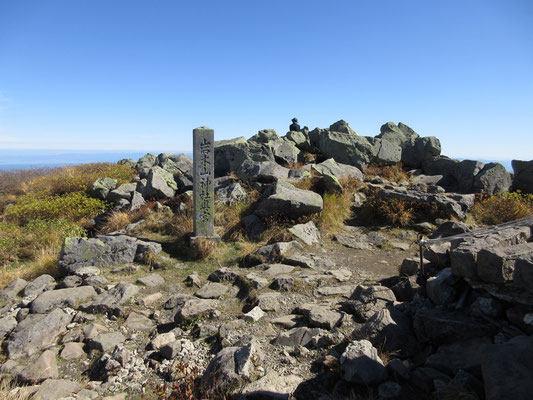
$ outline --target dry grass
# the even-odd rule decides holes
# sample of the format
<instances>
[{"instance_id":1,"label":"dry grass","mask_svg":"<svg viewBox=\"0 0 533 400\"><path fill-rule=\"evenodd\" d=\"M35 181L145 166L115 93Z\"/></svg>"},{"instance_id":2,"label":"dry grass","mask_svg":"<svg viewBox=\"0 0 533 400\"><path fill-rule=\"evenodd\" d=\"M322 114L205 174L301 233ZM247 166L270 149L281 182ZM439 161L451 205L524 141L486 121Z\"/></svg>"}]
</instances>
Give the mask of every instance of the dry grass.
<instances>
[{"instance_id":1,"label":"dry grass","mask_svg":"<svg viewBox=\"0 0 533 400\"><path fill-rule=\"evenodd\" d=\"M519 191L515 192L508 192L493 196L487 199L483 199L480 195L471 209L471 212L477 222L488 225L492 225L499 224L533 215L533 194L523 194Z\"/></svg>"},{"instance_id":2,"label":"dry grass","mask_svg":"<svg viewBox=\"0 0 533 400\"><path fill-rule=\"evenodd\" d=\"M128 225L132 222L133 217L134 216L126 212L118 211L114 211L109 217L105 223L101 228L99 233L106 233L115 232L120 230Z\"/></svg>"},{"instance_id":3,"label":"dry grass","mask_svg":"<svg viewBox=\"0 0 533 400\"><path fill-rule=\"evenodd\" d=\"M216 255L220 256L220 254L216 254L217 247L218 247L216 242L208 239L198 238L191 244L191 255L194 259L201 260L213 259Z\"/></svg>"},{"instance_id":4,"label":"dry grass","mask_svg":"<svg viewBox=\"0 0 533 400\"><path fill-rule=\"evenodd\" d=\"M9 266L5 264L0 268L0 288L2 288L12 281L19 278L31 280L43 274L48 274L56 277L58 271L57 267L57 263L59 251L55 248L49 248L47 249L42 249L35 255L35 259L33 261L21 264L16 263Z\"/></svg>"},{"instance_id":5,"label":"dry grass","mask_svg":"<svg viewBox=\"0 0 533 400\"><path fill-rule=\"evenodd\" d=\"M393 165L370 165L363 171L366 176L370 177L379 176L390 181L395 182L408 181L408 177L406 173L403 169L403 163L398 163Z\"/></svg>"},{"instance_id":6,"label":"dry grass","mask_svg":"<svg viewBox=\"0 0 533 400\"><path fill-rule=\"evenodd\" d=\"M339 182L340 182L343 188L343 193L325 193L323 197L323 210L317 222L322 234L329 235L341 232L344 226L344 222L352 216L352 212L351 208L353 204L354 194L363 187L365 186L363 183L353 178L341 178Z\"/></svg>"},{"instance_id":7,"label":"dry grass","mask_svg":"<svg viewBox=\"0 0 533 400\"><path fill-rule=\"evenodd\" d=\"M6 171L0 171L0 195L6 195L10 194L15 196L23 194L25 185L32 181L53 171L52 169L44 168L37 168L33 169L17 169Z\"/></svg>"},{"instance_id":8,"label":"dry grass","mask_svg":"<svg viewBox=\"0 0 533 400\"><path fill-rule=\"evenodd\" d=\"M24 387L17 387L12 378L2 377L0 381L0 399L5 400L29 400L32 396L32 391Z\"/></svg>"},{"instance_id":9,"label":"dry grass","mask_svg":"<svg viewBox=\"0 0 533 400\"><path fill-rule=\"evenodd\" d=\"M131 181L135 175L136 171L126 166L113 163L93 163L72 166L55 168L29 181L22 183L20 189L25 193L43 193L51 195L62 195L67 193L85 191L90 188L95 181L99 178L106 177L117 179L118 185Z\"/></svg>"}]
</instances>

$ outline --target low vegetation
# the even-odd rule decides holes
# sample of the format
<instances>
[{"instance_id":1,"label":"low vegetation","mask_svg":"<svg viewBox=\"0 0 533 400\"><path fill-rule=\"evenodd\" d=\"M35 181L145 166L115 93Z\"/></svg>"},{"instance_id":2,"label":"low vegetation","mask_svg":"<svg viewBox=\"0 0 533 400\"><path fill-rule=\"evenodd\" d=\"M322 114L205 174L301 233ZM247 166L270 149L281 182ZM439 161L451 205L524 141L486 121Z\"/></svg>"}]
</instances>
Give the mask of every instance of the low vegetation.
<instances>
[{"instance_id":1,"label":"low vegetation","mask_svg":"<svg viewBox=\"0 0 533 400\"><path fill-rule=\"evenodd\" d=\"M515 192L506 192L489 197L485 196L477 196L476 201L471 210L472 215L477 222L482 224L491 225L500 224L533 215L533 194L525 194L517 191Z\"/></svg>"},{"instance_id":2,"label":"low vegetation","mask_svg":"<svg viewBox=\"0 0 533 400\"><path fill-rule=\"evenodd\" d=\"M4 171L0 172L0 266L2 270L1 286L18 277L31 278L43 273L53 273L59 252L65 237L72 236L86 236L85 224L88 219L92 218L110 207L108 203L90 196L89 190L96 179L103 177L109 177L117 180L119 184L131 181L136 172L128 167L112 163L94 163L66 167ZM123 226L129 217L126 213L112 215L104 229L110 231Z\"/></svg>"},{"instance_id":3,"label":"low vegetation","mask_svg":"<svg viewBox=\"0 0 533 400\"><path fill-rule=\"evenodd\" d=\"M408 177L406 173L403 168L403 164L401 163L390 165L386 165L372 164L365 168L363 172L366 176L371 177L379 176L390 181L395 182L407 181Z\"/></svg>"}]
</instances>

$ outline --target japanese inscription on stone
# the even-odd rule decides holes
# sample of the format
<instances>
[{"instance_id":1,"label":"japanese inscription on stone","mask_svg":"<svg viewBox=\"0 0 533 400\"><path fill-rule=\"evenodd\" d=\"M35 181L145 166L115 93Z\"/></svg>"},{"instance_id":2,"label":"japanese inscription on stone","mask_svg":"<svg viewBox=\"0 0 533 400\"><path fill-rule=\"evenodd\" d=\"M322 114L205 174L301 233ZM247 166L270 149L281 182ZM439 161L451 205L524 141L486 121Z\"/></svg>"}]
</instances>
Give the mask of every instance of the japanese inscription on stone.
<instances>
[{"instance_id":1,"label":"japanese inscription on stone","mask_svg":"<svg viewBox=\"0 0 533 400\"><path fill-rule=\"evenodd\" d=\"M193 130L193 156L194 160L193 169L194 215L194 236L199 237L214 237L214 130L204 127L200 127Z\"/></svg>"}]
</instances>

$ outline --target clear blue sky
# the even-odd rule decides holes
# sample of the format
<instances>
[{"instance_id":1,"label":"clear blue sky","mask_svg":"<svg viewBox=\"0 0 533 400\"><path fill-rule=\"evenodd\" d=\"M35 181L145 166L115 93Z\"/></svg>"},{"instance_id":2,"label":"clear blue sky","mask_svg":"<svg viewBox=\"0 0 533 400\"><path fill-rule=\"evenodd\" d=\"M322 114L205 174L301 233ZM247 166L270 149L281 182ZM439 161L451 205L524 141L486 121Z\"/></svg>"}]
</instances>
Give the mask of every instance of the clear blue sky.
<instances>
[{"instance_id":1,"label":"clear blue sky","mask_svg":"<svg viewBox=\"0 0 533 400\"><path fill-rule=\"evenodd\" d=\"M344 1L246 0L242 1L30 0L0 0L0 149L80 149L177 151L192 148L192 128L203 125L213 128L217 139L254 135L259 129L272 128L284 135L292 117L298 117L302 125L324 127L345 118L359 135L376 135L384 121L405 122L423 136L439 136L445 154L456 157L533 159L533 0L358 0Z\"/></svg>"}]
</instances>

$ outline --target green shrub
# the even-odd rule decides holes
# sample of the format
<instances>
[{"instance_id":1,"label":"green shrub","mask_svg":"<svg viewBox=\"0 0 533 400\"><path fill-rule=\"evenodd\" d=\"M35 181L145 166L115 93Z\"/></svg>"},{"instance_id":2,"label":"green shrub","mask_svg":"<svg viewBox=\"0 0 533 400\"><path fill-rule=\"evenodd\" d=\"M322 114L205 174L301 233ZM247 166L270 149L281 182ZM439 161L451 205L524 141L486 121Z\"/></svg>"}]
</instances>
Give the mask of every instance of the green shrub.
<instances>
[{"instance_id":1,"label":"green shrub","mask_svg":"<svg viewBox=\"0 0 533 400\"><path fill-rule=\"evenodd\" d=\"M84 192L73 192L61 196L55 195L47 195L42 193L34 194L28 194L21 196L15 204L6 208L4 214L8 221L12 222L16 222L22 225L34 219L52 220L61 218L73 221L78 221L84 218L90 218L104 211L109 204L101 200L89 197Z\"/></svg>"},{"instance_id":2,"label":"green shrub","mask_svg":"<svg viewBox=\"0 0 533 400\"><path fill-rule=\"evenodd\" d=\"M533 194L524 194L519 191L514 192L506 192L487 198L479 196L471 210L471 212L477 222L484 224L491 225L499 224L533 215Z\"/></svg>"}]
</instances>

